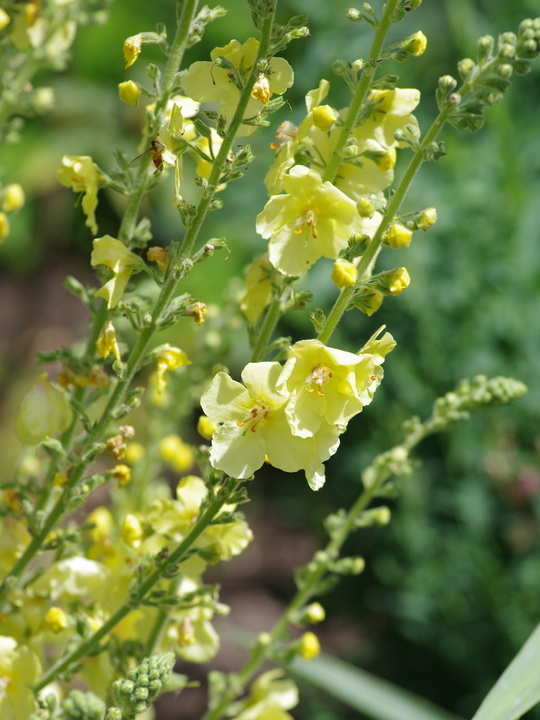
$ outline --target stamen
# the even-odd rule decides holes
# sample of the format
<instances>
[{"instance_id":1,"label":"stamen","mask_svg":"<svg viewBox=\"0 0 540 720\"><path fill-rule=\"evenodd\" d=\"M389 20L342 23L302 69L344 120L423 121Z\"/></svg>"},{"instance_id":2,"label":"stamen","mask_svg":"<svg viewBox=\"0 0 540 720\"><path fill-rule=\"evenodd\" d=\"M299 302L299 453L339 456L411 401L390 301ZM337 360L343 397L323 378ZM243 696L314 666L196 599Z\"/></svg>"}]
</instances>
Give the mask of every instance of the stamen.
<instances>
[{"instance_id":1,"label":"stamen","mask_svg":"<svg viewBox=\"0 0 540 720\"><path fill-rule=\"evenodd\" d=\"M249 429L251 432L255 432L259 424L266 419L272 408L264 404L256 405L249 411L249 415L245 420L236 422L237 426L242 427L248 425L243 434L245 434Z\"/></svg>"},{"instance_id":2,"label":"stamen","mask_svg":"<svg viewBox=\"0 0 540 720\"><path fill-rule=\"evenodd\" d=\"M333 372L324 366L317 365L306 379L305 383L306 385L305 392L312 393L316 390L319 397L324 397L324 394L320 388L327 383L333 376ZM315 388L310 386L315 385Z\"/></svg>"}]
</instances>

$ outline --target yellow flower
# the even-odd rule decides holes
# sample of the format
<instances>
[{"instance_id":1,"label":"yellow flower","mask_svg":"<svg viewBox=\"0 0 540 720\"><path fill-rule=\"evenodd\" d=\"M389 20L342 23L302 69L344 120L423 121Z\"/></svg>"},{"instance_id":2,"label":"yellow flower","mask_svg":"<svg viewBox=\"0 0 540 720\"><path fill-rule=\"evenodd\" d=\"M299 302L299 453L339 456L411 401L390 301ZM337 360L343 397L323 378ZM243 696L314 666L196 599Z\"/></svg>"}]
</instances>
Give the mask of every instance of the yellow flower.
<instances>
[{"instance_id":1,"label":"yellow flower","mask_svg":"<svg viewBox=\"0 0 540 720\"><path fill-rule=\"evenodd\" d=\"M5 187L1 194L2 198L2 210L5 212L13 212L19 209L24 205L25 197L22 186L18 183L13 183Z\"/></svg>"},{"instance_id":2,"label":"yellow flower","mask_svg":"<svg viewBox=\"0 0 540 720\"><path fill-rule=\"evenodd\" d=\"M20 558L32 538L26 527L19 521L9 516L5 516L0 519L0 535L2 540L0 548L0 576L3 577L9 572L16 561Z\"/></svg>"},{"instance_id":3,"label":"yellow flower","mask_svg":"<svg viewBox=\"0 0 540 720\"><path fill-rule=\"evenodd\" d=\"M168 343L157 349L156 355L157 363L157 367L156 372L157 376L156 380L158 396L164 393L166 385L166 374L171 370L187 365L192 364L186 353L178 348L170 346Z\"/></svg>"},{"instance_id":4,"label":"yellow flower","mask_svg":"<svg viewBox=\"0 0 540 720\"><path fill-rule=\"evenodd\" d=\"M123 464L119 464L114 467L112 471L113 476L117 481L119 489L130 482L131 478L131 469L127 465Z\"/></svg>"},{"instance_id":5,"label":"yellow flower","mask_svg":"<svg viewBox=\"0 0 540 720\"><path fill-rule=\"evenodd\" d=\"M313 624L321 622L325 619L325 611L321 604L315 601L305 608L305 617L308 622Z\"/></svg>"},{"instance_id":6,"label":"yellow flower","mask_svg":"<svg viewBox=\"0 0 540 720\"><path fill-rule=\"evenodd\" d=\"M161 440L159 446L161 457L177 472L181 473L185 472L191 468L194 462L193 452L190 446L182 441L180 436L174 434L166 437Z\"/></svg>"},{"instance_id":7,"label":"yellow flower","mask_svg":"<svg viewBox=\"0 0 540 720\"><path fill-rule=\"evenodd\" d=\"M199 417L197 425L197 431L205 440L210 440L213 434L216 429L216 425L210 421L208 417L203 415Z\"/></svg>"},{"instance_id":8,"label":"yellow flower","mask_svg":"<svg viewBox=\"0 0 540 720\"><path fill-rule=\"evenodd\" d=\"M299 653L302 658L307 661L311 660L320 654L320 644L316 635L311 632L307 632L302 635L299 649Z\"/></svg>"},{"instance_id":9,"label":"yellow flower","mask_svg":"<svg viewBox=\"0 0 540 720\"><path fill-rule=\"evenodd\" d=\"M10 226L9 221L7 217L4 212L0 212L0 245L9 234L10 230Z\"/></svg>"},{"instance_id":10,"label":"yellow flower","mask_svg":"<svg viewBox=\"0 0 540 720\"><path fill-rule=\"evenodd\" d=\"M136 442L131 442L126 445L125 453L125 457L126 461L131 465L133 465L139 461L145 454L145 450L144 446L140 443Z\"/></svg>"},{"instance_id":11,"label":"yellow flower","mask_svg":"<svg viewBox=\"0 0 540 720\"><path fill-rule=\"evenodd\" d=\"M51 631L56 634L67 628L69 624L69 618L61 608L55 607L51 607L48 612L45 618L45 622Z\"/></svg>"},{"instance_id":12,"label":"yellow flower","mask_svg":"<svg viewBox=\"0 0 540 720\"><path fill-rule=\"evenodd\" d=\"M108 321L103 326L96 342L96 346L99 357L106 359L111 352L117 361L121 362L121 357L116 336L115 328L112 322Z\"/></svg>"},{"instance_id":13,"label":"yellow flower","mask_svg":"<svg viewBox=\"0 0 540 720\"><path fill-rule=\"evenodd\" d=\"M62 488L66 487L66 486L68 482L68 477L65 473L61 472L56 472L53 478L53 487L62 487Z\"/></svg>"},{"instance_id":14,"label":"yellow flower","mask_svg":"<svg viewBox=\"0 0 540 720\"><path fill-rule=\"evenodd\" d=\"M66 429L70 425L72 418L72 412L65 393L58 387L50 384L47 373L43 372L38 374L35 384L24 397L20 405L16 429L17 436L23 444L34 445L42 441L46 436L55 437Z\"/></svg>"},{"instance_id":15,"label":"yellow flower","mask_svg":"<svg viewBox=\"0 0 540 720\"><path fill-rule=\"evenodd\" d=\"M265 238L270 238L269 247L269 258L271 263L284 274L293 276L305 273L313 263L321 257L336 258L345 247L351 235L363 232L362 222L354 202L329 182L323 182L318 174L301 165L295 165L283 179L283 186L287 194L272 196L261 213L257 217L256 231Z\"/></svg>"},{"instance_id":16,"label":"yellow flower","mask_svg":"<svg viewBox=\"0 0 540 720\"><path fill-rule=\"evenodd\" d=\"M86 224L95 236L98 232L98 228L95 217L95 212L97 205L98 182L101 178L97 166L89 156L63 156L60 167L57 170L57 178L63 186L72 188L76 192L84 192L84 196L82 202L82 207L84 212L87 216Z\"/></svg>"},{"instance_id":17,"label":"yellow flower","mask_svg":"<svg viewBox=\"0 0 540 720\"><path fill-rule=\"evenodd\" d=\"M256 323L264 309L269 305L272 299L272 287L271 272L272 268L267 252L259 258L252 266L247 274L245 282L247 290L240 304L240 308L250 323Z\"/></svg>"},{"instance_id":18,"label":"yellow flower","mask_svg":"<svg viewBox=\"0 0 540 720\"><path fill-rule=\"evenodd\" d=\"M126 62L125 68L127 68L134 64L140 53L141 49L142 39L142 34L137 35L128 37L124 42L123 47L123 52L124 58Z\"/></svg>"},{"instance_id":19,"label":"yellow flower","mask_svg":"<svg viewBox=\"0 0 540 720\"><path fill-rule=\"evenodd\" d=\"M246 709L234 718L234 720L294 720L286 710L293 708L298 704L298 690L294 682L288 678L282 677L284 673L281 669L273 669L261 675L252 683Z\"/></svg>"},{"instance_id":20,"label":"yellow flower","mask_svg":"<svg viewBox=\"0 0 540 720\"><path fill-rule=\"evenodd\" d=\"M0 636L0 715L7 720L27 720L30 715L37 710L37 704L31 686L37 682L41 674L41 666L38 658L32 650L24 645L20 645L11 637Z\"/></svg>"},{"instance_id":21,"label":"yellow flower","mask_svg":"<svg viewBox=\"0 0 540 720\"><path fill-rule=\"evenodd\" d=\"M143 270L144 264L140 257L129 251L123 243L109 235L93 240L93 251L91 257L91 266L102 264L112 270L113 276L102 288L95 293L95 297L102 297L107 300L107 305L109 309L115 308L122 297L128 282L132 274Z\"/></svg>"},{"instance_id":22,"label":"yellow flower","mask_svg":"<svg viewBox=\"0 0 540 720\"><path fill-rule=\"evenodd\" d=\"M399 222L394 222L384 235L384 240L386 241L390 248L404 248L409 247L412 237L413 232Z\"/></svg>"},{"instance_id":23,"label":"yellow flower","mask_svg":"<svg viewBox=\"0 0 540 720\"><path fill-rule=\"evenodd\" d=\"M159 268L164 273L167 267L169 248L167 247L154 246L147 249L147 260L150 262L156 262Z\"/></svg>"},{"instance_id":24,"label":"yellow flower","mask_svg":"<svg viewBox=\"0 0 540 720\"><path fill-rule=\"evenodd\" d=\"M245 43L240 44L237 40L233 40L223 47L218 47L211 51L211 61L197 62L193 63L182 76L181 80L183 89L187 95L197 101L207 103L220 101L220 112L230 124L241 92L231 78L231 70L218 66L220 56L233 65L244 80L255 62L260 42L250 37ZM245 113L245 117L251 118L261 111L272 94L282 94L293 84L293 71L285 59L273 56L270 61L267 73L258 78L257 85L254 89L254 94L249 101ZM249 136L257 127L253 125L241 124L237 136Z\"/></svg>"},{"instance_id":25,"label":"yellow flower","mask_svg":"<svg viewBox=\"0 0 540 720\"><path fill-rule=\"evenodd\" d=\"M357 267L352 263L343 259L338 259L334 262L334 266L331 278L338 288L341 288L353 286L356 282L357 278Z\"/></svg>"},{"instance_id":26,"label":"yellow flower","mask_svg":"<svg viewBox=\"0 0 540 720\"><path fill-rule=\"evenodd\" d=\"M137 105L139 99L142 93L137 83L130 80L118 84L118 88L119 92L119 97L122 102L132 105Z\"/></svg>"}]
</instances>

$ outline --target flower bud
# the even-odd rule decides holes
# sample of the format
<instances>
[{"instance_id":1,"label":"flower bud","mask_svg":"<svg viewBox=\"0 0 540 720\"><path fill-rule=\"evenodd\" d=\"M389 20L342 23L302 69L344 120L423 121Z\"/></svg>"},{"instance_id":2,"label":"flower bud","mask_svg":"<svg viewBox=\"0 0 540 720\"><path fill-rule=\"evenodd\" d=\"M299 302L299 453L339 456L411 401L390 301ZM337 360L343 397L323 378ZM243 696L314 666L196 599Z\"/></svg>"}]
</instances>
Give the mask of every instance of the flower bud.
<instances>
[{"instance_id":1,"label":"flower bud","mask_svg":"<svg viewBox=\"0 0 540 720\"><path fill-rule=\"evenodd\" d=\"M4 240L8 236L10 231L10 227L8 219L6 215L2 212L0 212L0 245Z\"/></svg>"},{"instance_id":2,"label":"flower bud","mask_svg":"<svg viewBox=\"0 0 540 720\"><path fill-rule=\"evenodd\" d=\"M302 635L298 649L300 657L307 661L312 660L320 654L320 644L316 635L311 632L307 632Z\"/></svg>"},{"instance_id":3,"label":"flower bud","mask_svg":"<svg viewBox=\"0 0 540 720\"><path fill-rule=\"evenodd\" d=\"M353 22L359 21L363 19L363 16L360 11L354 8L350 8L347 12L347 16L346 14L347 19Z\"/></svg>"},{"instance_id":4,"label":"flower bud","mask_svg":"<svg viewBox=\"0 0 540 720\"><path fill-rule=\"evenodd\" d=\"M437 220L437 213L436 208L432 207L425 210L418 216L417 221L417 225L419 229L426 231L434 225Z\"/></svg>"},{"instance_id":5,"label":"flower bud","mask_svg":"<svg viewBox=\"0 0 540 720\"><path fill-rule=\"evenodd\" d=\"M23 444L34 445L42 441L47 436L54 437L67 428L72 421L72 412L65 394L61 389L50 384L47 372L42 372L38 376L34 385L22 400L16 427L16 435Z\"/></svg>"},{"instance_id":6,"label":"flower bud","mask_svg":"<svg viewBox=\"0 0 540 720\"><path fill-rule=\"evenodd\" d=\"M313 122L316 127L324 131L329 131L334 124L338 116L338 114L335 109L328 105L322 105L324 106L319 106L313 109L312 114Z\"/></svg>"},{"instance_id":7,"label":"flower bud","mask_svg":"<svg viewBox=\"0 0 540 720\"><path fill-rule=\"evenodd\" d=\"M384 239L390 248L404 248L409 247L412 237L413 232L400 223L397 222L392 224L384 236Z\"/></svg>"},{"instance_id":8,"label":"flower bud","mask_svg":"<svg viewBox=\"0 0 540 720\"><path fill-rule=\"evenodd\" d=\"M402 45L403 49L410 53L414 57L418 57L422 55L425 51L427 46L427 39L422 31L418 31L412 35L404 41Z\"/></svg>"},{"instance_id":9,"label":"flower bud","mask_svg":"<svg viewBox=\"0 0 540 720\"><path fill-rule=\"evenodd\" d=\"M68 627L69 623L69 618L63 610L57 607L51 607L48 612L45 618L45 622L51 631L56 634Z\"/></svg>"},{"instance_id":10,"label":"flower bud","mask_svg":"<svg viewBox=\"0 0 540 720\"><path fill-rule=\"evenodd\" d=\"M11 21L11 19L9 15L1 8L0 9L0 31L4 30L8 25Z\"/></svg>"},{"instance_id":11,"label":"flower bud","mask_svg":"<svg viewBox=\"0 0 540 720\"><path fill-rule=\"evenodd\" d=\"M109 321L104 324L96 341L96 346L99 357L106 359L112 352L117 362L121 362L121 357L117 340L114 325Z\"/></svg>"},{"instance_id":12,"label":"flower bud","mask_svg":"<svg viewBox=\"0 0 540 720\"><path fill-rule=\"evenodd\" d=\"M123 52L124 58L126 62L125 68L127 68L134 64L140 54L142 41L142 36L143 35L139 34L134 36L128 37L125 41L123 45Z\"/></svg>"},{"instance_id":13,"label":"flower bud","mask_svg":"<svg viewBox=\"0 0 540 720\"><path fill-rule=\"evenodd\" d=\"M2 210L5 212L13 212L19 209L24 205L25 197L23 189L21 185L17 183L12 183L4 188L2 192Z\"/></svg>"},{"instance_id":14,"label":"flower bud","mask_svg":"<svg viewBox=\"0 0 540 720\"><path fill-rule=\"evenodd\" d=\"M382 303L384 298L383 294L378 290L373 288L369 288L369 296L365 297L362 297L363 305L361 309L366 315L371 316L378 310Z\"/></svg>"},{"instance_id":15,"label":"flower bud","mask_svg":"<svg viewBox=\"0 0 540 720\"><path fill-rule=\"evenodd\" d=\"M480 64L483 64L490 56L494 45L494 41L493 36L487 35L482 37L478 41L478 59Z\"/></svg>"},{"instance_id":16,"label":"flower bud","mask_svg":"<svg viewBox=\"0 0 540 720\"><path fill-rule=\"evenodd\" d=\"M388 285L388 290L391 295L398 295L408 287L410 283L410 277L406 268L402 267L391 272L386 278Z\"/></svg>"},{"instance_id":17,"label":"flower bud","mask_svg":"<svg viewBox=\"0 0 540 720\"><path fill-rule=\"evenodd\" d=\"M334 267L331 278L338 288L351 287L356 283L357 277L357 267L352 263L343 259L337 259L334 263Z\"/></svg>"},{"instance_id":18,"label":"flower bud","mask_svg":"<svg viewBox=\"0 0 540 720\"><path fill-rule=\"evenodd\" d=\"M442 92L446 94L452 91L457 85L457 80L449 75L445 75L440 77L438 83L439 83L439 87Z\"/></svg>"},{"instance_id":19,"label":"flower bud","mask_svg":"<svg viewBox=\"0 0 540 720\"><path fill-rule=\"evenodd\" d=\"M139 99L142 93L138 85L134 81L129 80L124 82L119 83L118 87L120 100L123 102L134 106L137 105Z\"/></svg>"},{"instance_id":20,"label":"flower bud","mask_svg":"<svg viewBox=\"0 0 540 720\"><path fill-rule=\"evenodd\" d=\"M325 611L321 604L315 601L305 608L305 617L308 622L313 624L321 622L325 619Z\"/></svg>"},{"instance_id":21,"label":"flower bud","mask_svg":"<svg viewBox=\"0 0 540 720\"><path fill-rule=\"evenodd\" d=\"M203 415L199 417L197 425L197 431L201 436L207 440L210 440L213 434L216 429L216 425L207 417Z\"/></svg>"},{"instance_id":22,"label":"flower bud","mask_svg":"<svg viewBox=\"0 0 540 720\"><path fill-rule=\"evenodd\" d=\"M49 87L40 87L35 90L32 96L32 106L35 113L42 115L50 111L54 104L55 96L54 89Z\"/></svg>"},{"instance_id":23,"label":"flower bud","mask_svg":"<svg viewBox=\"0 0 540 720\"><path fill-rule=\"evenodd\" d=\"M159 268L162 272L166 271L168 260L169 247L153 246L147 249L147 260L150 262L156 262Z\"/></svg>"},{"instance_id":24,"label":"flower bud","mask_svg":"<svg viewBox=\"0 0 540 720\"><path fill-rule=\"evenodd\" d=\"M466 80L470 77L476 66L475 62L470 58L464 58L458 62L458 70L462 79Z\"/></svg>"},{"instance_id":25,"label":"flower bud","mask_svg":"<svg viewBox=\"0 0 540 720\"><path fill-rule=\"evenodd\" d=\"M503 63L503 64L497 66L496 68L496 72L500 77L507 78L511 77L511 76L513 72L513 66L507 63Z\"/></svg>"},{"instance_id":26,"label":"flower bud","mask_svg":"<svg viewBox=\"0 0 540 720\"><path fill-rule=\"evenodd\" d=\"M374 213L374 208L372 202L366 198L362 197L357 201L357 208L360 216L364 218L371 218Z\"/></svg>"},{"instance_id":27,"label":"flower bud","mask_svg":"<svg viewBox=\"0 0 540 720\"><path fill-rule=\"evenodd\" d=\"M412 10L416 10L420 5L422 1L423 0L409 0L408 5L411 9Z\"/></svg>"}]
</instances>

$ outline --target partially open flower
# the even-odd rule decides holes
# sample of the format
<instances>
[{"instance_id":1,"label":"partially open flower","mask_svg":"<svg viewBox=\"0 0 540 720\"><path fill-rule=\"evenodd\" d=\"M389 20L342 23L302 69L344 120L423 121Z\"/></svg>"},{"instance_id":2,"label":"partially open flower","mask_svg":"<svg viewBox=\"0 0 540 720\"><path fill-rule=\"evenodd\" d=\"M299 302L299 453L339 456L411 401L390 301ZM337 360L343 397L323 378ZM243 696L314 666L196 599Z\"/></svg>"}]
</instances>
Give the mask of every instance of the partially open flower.
<instances>
[{"instance_id":1,"label":"partially open flower","mask_svg":"<svg viewBox=\"0 0 540 720\"><path fill-rule=\"evenodd\" d=\"M95 217L95 212L97 205L98 182L101 178L97 166L89 156L63 156L60 167L57 170L57 178L62 185L72 188L76 192L84 192L84 196L82 202L82 207L84 212L87 216L86 224L95 236L98 232L98 228Z\"/></svg>"}]
</instances>

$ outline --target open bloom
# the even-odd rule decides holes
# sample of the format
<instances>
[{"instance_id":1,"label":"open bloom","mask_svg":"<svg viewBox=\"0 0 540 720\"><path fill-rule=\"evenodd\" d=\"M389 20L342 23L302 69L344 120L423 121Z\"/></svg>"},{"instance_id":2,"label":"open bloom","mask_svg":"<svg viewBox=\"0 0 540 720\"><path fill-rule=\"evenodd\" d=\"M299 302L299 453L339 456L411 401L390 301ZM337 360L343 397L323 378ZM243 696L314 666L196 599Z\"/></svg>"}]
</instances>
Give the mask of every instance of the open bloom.
<instances>
[{"instance_id":1,"label":"open bloom","mask_svg":"<svg viewBox=\"0 0 540 720\"><path fill-rule=\"evenodd\" d=\"M95 212L98 202L97 198L98 182L101 177L98 171L97 165L93 162L91 157L87 156L63 156L60 167L57 170L57 177L60 183L66 187L70 187L76 192L84 192L82 203L83 210L87 217L86 224L91 230L94 235L98 233L98 229L95 217Z\"/></svg>"},{"instance_id":2,"label":"open bloom","mask_svg":"<svg viewBox=\"0 0 540 720\"><path fill-rule=\"evenodd\" d=\"M261 213L257 217L256 231L265 238L270 238L269 249L269 257L272 264L285 275L297 275L305 273L314 262L323 256L335 259L347 245L347 241L353 234L363 232L363 225L354 202L329 182L323 182L318 174L301 165L295 165L283 179L283 186L287 194L272 196Z\"/></svg>"},{"instance_id":3,"label":"open bloom","mask_svg":"<svg viewBox=\"0 0 540 720\"><path fill-rule=\"evenodd\" d=\"M58 386L50 384L47 373L43 372L38 374L35 384L24 397L20 405L20 409L16 427L17 436L23 444L34 445L42 441L47 436L54 437L65 430L72 421L72 412L66 394Z\"/></svg>"},{"instance_id":4,"label":"open bloom","mask_svg":"<svg viewBox=\"0 0 540 720\"><path fill-rule=\"evenodd\" d=\"M138 272L143 269L144 264L140 257L129 251L123 243L109 235L93 240L93 251L91 257L91 266L102 264L112 270L113 276L102 288L95 293L96 297L103 297L106 301L109 309L115 308L122 297L129 279L134 272Z\"/></svg>"},{"instance_id":5,"label":"open bloom","mask_svg":"<svg viewBox=\"0 0 540 720\"><path fill-rule=\"evenodd\" d=\"M298 705L298 690L294 682L288 678L283 678L283 671L279 668L265 672L256 679L251 686L247 706L234 720L292 720L292 716L285 711Z\"/></svg>"},{"instance_id":6,"label":"open bloom","mask_svg":"<svg viewBox=\"0 0 540 720\"><path fill-rule=\"evenodd\" d=\"M280 380L279 387L285 387L291 395L286 411L287 419L294 435L309 437L318 432L322 424L345 426L352 417L360 412L364 406L370 403L383 375L381 365L385 356L368 352L356 354L337 349L327 347L317 339L299 341L292 346ZM393 347L392 342L387 343L388 352Z\"/></svg>"},{"instance_id":7,"label":"open bloom","mask_svg":"<svg viewBox=\"0 0 540 720\"><path fill-rule=\"evenodd\" d=\"M239 75L239 81L246 77L256 61L259 42L252 37L241 44L236 40L231 40L226 46L214 48L211 53L211 61L194 62L182 76L181 82L185 93L196 101L207 103L220 101L220 114L225 116L230 124L241 92L231 75L231 69L226 69L217 63L222 56L228 64L232 63ZM251 118L261 111L268 102L272 94L282 94L293 84L293 70L284 58L274 57L269 61L268 70L264 75L260 73L245 112L244 118ZM256 129L255 125L241 124L237 136L248 136Z\"/></svg>"},{"instance_id":8,"label":"open bloom","mask_svg":"<svg viewBox=\"0 0 540 720\"><path fill-rule=\"evenodd\" d=\"M0 717L15 720L27 720L32 713L37 710L37 704L31 687L39 678L41 674L41 668L38 658L31 649L23 645L19 645L12 637L0 636Z\"/></svg>"},{"instance_id":9,"label":"open bloom","mask_svg":"<svg viewBox=\"0 0 540 720\"><path fill-rule=\"evenodd\" d=\"M201 398L201 405L211 422L221 423L212 436L212 445L210 457L212 465L234 477L245 478L254 473L266 460L272 465L287 472L294 472L304 468L308 482L313 489L317 489L324 481L324 469L321 463L332 455L338 444L338 429L329 425L324 426L316 437L300 437L292 434L285 411L289 396L287 392L276 387L283 367L277 362L249 363L242 372L243 385L234 381L224 372L219 372Z\"/></svg>"}]
</instances>

